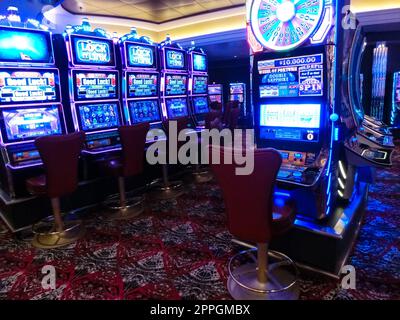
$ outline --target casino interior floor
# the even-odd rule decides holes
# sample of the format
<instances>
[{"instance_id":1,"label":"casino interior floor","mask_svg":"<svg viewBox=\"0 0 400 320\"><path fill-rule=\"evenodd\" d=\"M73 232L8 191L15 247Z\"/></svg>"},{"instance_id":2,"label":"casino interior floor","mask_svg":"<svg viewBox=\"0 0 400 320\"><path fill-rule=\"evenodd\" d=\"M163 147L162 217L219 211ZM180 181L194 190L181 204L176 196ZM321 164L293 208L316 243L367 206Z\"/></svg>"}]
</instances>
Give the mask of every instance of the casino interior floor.
<instances>
[{"instance_id":1,"label":"casino interior floor","mask_svg":"<svg viewBox=\"0 0 400 320\"><path fill-rule=\"evenodd\" d=\"M43 250L32 248L28 234L18 238L8 232L0 235L0 299L7 299L231 299L226 287L227 275L227 260L240 248L233 244L225 224L224 209L220 191L216 182L200 185L190 185L186 190L186 194L175 201L164 201L149 204L145 214L124 222L107 222L97 213L86 219L87 235L75 244L61 249ZM366 215L356 244L348 262L357 269L357 290L341 290L340 280L301 271L300 282L300 299L400 299L400 263L399 259L400 243L400 217L399 212L400 200L396 195L400 194L400 148L398 144L394 158L394 167L390 170L379 170L376 183L371 187ZM58 277L56 290L44 291L40 282L41 268L47 264L55 265Z\"/></svg>"}]
</instances>

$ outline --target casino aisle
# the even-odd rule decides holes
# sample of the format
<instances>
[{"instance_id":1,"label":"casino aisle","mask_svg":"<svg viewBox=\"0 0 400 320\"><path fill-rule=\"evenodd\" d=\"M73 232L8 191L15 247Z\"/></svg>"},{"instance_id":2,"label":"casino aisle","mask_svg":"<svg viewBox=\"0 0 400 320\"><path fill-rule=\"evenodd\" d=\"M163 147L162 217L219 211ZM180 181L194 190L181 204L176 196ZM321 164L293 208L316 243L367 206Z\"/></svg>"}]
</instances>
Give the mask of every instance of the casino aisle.
<instances>
[{"instance_id":1,"label":"casino aisle","mask_svg":"<svg viewBox=\"0 0 400 320\"><path fill-rule=\"evenodd\" d=\"M213 180L209 184L191 185L184 197L151 205L145 215L128 220L123 224L102 220L98 218L86 222L88 231L86 236L77 243L61 249L44 250L32 248L28 240L17 240L9 233L0 235L0 299L231 299L226 287L227 275L227 261L240 247L233 245L227 229L220 191ZM366 215L355 246L348 263L357 269L357 290L340 290L340 281L303 271L300 277L301 299L307 300L314 299L400 299L399 283L400 271L398 257L400 248L399 243L400 218L398 210L400 203L398 196L400 189L400 147L398 144L393 159L394 165L392 169L378 169L376 184L371 187ZM53 264L60 276L56 291L44 292L39 282L42 265Z\"/></svg>"}]
</instances>

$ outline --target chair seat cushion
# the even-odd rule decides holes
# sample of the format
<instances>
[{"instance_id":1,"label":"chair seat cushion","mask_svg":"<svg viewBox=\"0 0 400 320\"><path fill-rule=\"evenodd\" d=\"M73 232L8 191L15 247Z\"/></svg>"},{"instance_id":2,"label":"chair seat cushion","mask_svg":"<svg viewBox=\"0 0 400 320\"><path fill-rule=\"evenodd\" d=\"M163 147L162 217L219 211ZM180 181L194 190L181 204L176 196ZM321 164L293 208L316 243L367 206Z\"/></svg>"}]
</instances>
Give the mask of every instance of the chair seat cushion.
<instances>
[{"instance_id":1,"label":"chair seat cushion","mask_svg":"<svg viewBox=\"0 0 400 320\"><path fill-rule=\"evenodd\" d=\"M33 195L45 195L47 192L46 176L45 175L41 175L39 176L33 177L26 180L26 186L29 193Z\"/></svg>"},{"instance_id":2,"label":"chair seat cushion","mask_svg":"<svg viewBox=\"0 0 400 320\"><path fill-rule=\"evenodd\" d=\"M294 201L289 199L280 204L275 203L273 209L272 233L273 236L276 237L281 235L288 231L293 225L296 217L296 213Z\"/></svg>"},{"instance_id":3,"label":"chair seat cushion","mask_svg":"<svg viewBox=\"0 0 400 320\"><path fill-rule=\"evenodd\" d=\"M123 166L121 158L114 158L100 163L101 168L105 171L107 175L115 176L118 177L123 176Z\"/></svg>"}]
</instances>

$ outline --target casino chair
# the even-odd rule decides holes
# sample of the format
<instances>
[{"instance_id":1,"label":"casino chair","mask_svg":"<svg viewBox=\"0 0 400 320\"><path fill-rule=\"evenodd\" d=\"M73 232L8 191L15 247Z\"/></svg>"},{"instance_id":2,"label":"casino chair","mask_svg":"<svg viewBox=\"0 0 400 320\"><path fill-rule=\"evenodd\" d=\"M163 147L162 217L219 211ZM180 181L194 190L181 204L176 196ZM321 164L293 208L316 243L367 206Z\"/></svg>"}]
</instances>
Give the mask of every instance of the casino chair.
<instances>
[{"instance_id":1,"label":"casino chair","mask_svg":"<svg viewBox=\"0 0 400 320\"><path fill-rule=\"evenodd\" d=\"M229 114L228 119L225 125L225 127L233 131L233 130L237 128L239 118L240 114L240 108L232 108Z\"/></svg>"},{"instance_id":2,"label":"casino chair","mask_svg":"<svg viewBox=\"0 0 400 320\"><path fill-rule=\"evenodd\" d=\"M68 135L50 136L40 137L35 140L35 144L40 154L44 166L45 174L40 176L34 177L26 180L26 187L30 194L37 196L46 196L50 198L53 212L54 220L48 219L34 225L33 228L34 237L31 244L35 247L48 249L61 247L72 243L83 237L85 230L83 223L78 220L71 220L63 219L60 206L60 198L73 193L78 188L78 164L79 158L85 139L85 135L82 131Z\"/></svg>"},{"instance_id":3,"label":"casino chair","mask_svg":"<svg viewBox=\"0 0 400 320\"><path fill-rule=\"evenodd\" d=\"M219 103L218 101L214 101L210 103L210 109L213 111L217 111L222 112L222 103Z\"/></svg>"},{"instance_id":4,"label":"casino chair","mask_svg":"<svg viewBox=\"0 0 400 320\"><path fill-rule=\"evenodd\" d=\"M230 119L231 110L236 109L240 110L238 101L230 101L226 103L223 114L222 120L224 127L228 127L228 126ZM240 114L240 111L239 112Z\"/></svg>"},{"instance_id":5,"label":"casino chair","mask_svg":"<svg viewBox=\"0 0 400 320\"><path fill-rule=\"evenodd\" d=\"M268 245L274 238L285 234L293 225L295 218L295 210L293 202L289 199L285 201L274 201L274 188L277 174L282 162L280 154L275 149L259 149L254 152L254 172L249 175L237 175L235 169L239 167L234 164L213 164L210 158L211 167L222 190L225 205L228 218L228 225L230 233L234 236L236 242L252 248L241 252L235 255L229 260L229 267L228 290L234 299L264 300L297 299L299 294L297 283L298 272L296 266L292 260L284 254L268 249ZM232 149L210 146L210 157L214 153L224 159L225 152L238 152ZM257 249L253 248L253 244L257 244Z\"/></svg>"},{"instance_id":6,"label":"casino chair","mask_svg":"<svg viewBox=\"0 0 400 320\"><path fill-rule=\"evenodd\" d=\"M149 123L144 123L140 124L127 126L122 126L118 128L122 147L122 153L121 157L109 161L102 164L105 170L108 174L117 178L118 182L119 194L110 196L105 202L105 206L115 211L115 212L107 217L111 219L127 219L140 215L144 210L144 203L145 197L143 196L128 197L125 188L125 178L136 176L142 173L144 168L144 164L146 137L150 127Z\"/></svg>"}]
</instances>

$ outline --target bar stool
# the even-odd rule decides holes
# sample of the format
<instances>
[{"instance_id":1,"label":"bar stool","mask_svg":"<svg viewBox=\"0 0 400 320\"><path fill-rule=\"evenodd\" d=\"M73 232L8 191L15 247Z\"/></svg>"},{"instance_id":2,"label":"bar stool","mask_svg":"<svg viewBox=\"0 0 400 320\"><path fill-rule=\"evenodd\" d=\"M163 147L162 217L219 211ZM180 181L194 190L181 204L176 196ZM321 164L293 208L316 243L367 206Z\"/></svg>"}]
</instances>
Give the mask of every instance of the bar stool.
<instances>
[{"instance_id":1,"label":"bar stool","mask_svg":"<svg viewBox=\"0 0 400 320\"><path fill-rule=\"evenodd\" d=\"M236 175L236 164L210 164L222 189L227 214L230 233L242 243L252 243L257 244L257 249L244 250L232 257L229 262L228 290L234 299L266 300L297 299L299 294L299 290L297 285L298 271L296 266L292 260L284 254L268 249L268 244L275 237L280 236L287 232L293 224L295 219L294 204L289 199L281 204L276 208L273 204L273 194L276 177L282 161L279 153L273 149L255 150L254 159L254 172L249 175ZM224 159L225 152L230 149L215 146L210 148L210 156L214 152ZM257 258L253 255L257 254Z\"/></svg>"},{"instance_id":2,"label":"bar stool","mask_svg":"<svg viewBox=\"0 0 400 320\"><path fill-rule=\"evenodd\" d=\"M162 170L162 182L153 185L153 189L150 194L150 197L160 200L166 200L178 198L180 196L184 194L183 187L183 181L179 180L170 181L168 171L168 164L161 164ZM190 128L191 120L187 117L180 117L171 121L176 121L177 125L177 135L182 130ZM163 126L167 136L170 140L169 131L169 120L163 121ZM177 141L177 146L178 150L185 142Z\"/></svg>"},{"instance_id":3,"label":"bar stool","mask_svg":"<svg viewBox=\"0 0 400 320\"><path fill-rule=\"evenodd\" d=\"M105 205L109 208L116 211L107 217L111 219L127 219L140 215L144 210L144 196L127 197L125 187L125 178L139 175L143 172L144 164L145 147L146 143L146 137L150 127L149 122L135 125L118 127L122 148L122 156L119 158L110 160L103 165L105 170L111 175L118 179L118 185L119 193L111 196L105 201Z\"/></svg>"},{"instance_id":4,"label":"bar stool","mask_svg":"<svg viewBox=\"0 0 400 320\"><path fill-rule=\"evenodd\" d=\"M78 165L79 157L85 139L85 135L82 131L68 135L52 136L47 136L36 139L35 144L40 154L46 174L25 180L27 189L32 195L39 196L46 196L50 198L54 217L54 222L48 219L33 226L34 237L31 244L35 247L48 249L61 247L72 243L83 237L85 229L81 221L77 220L73 221L64 221L61 213L60 202L60 197L68 195L74 192L78 186Z\"/></svg>"}]
</instances>

